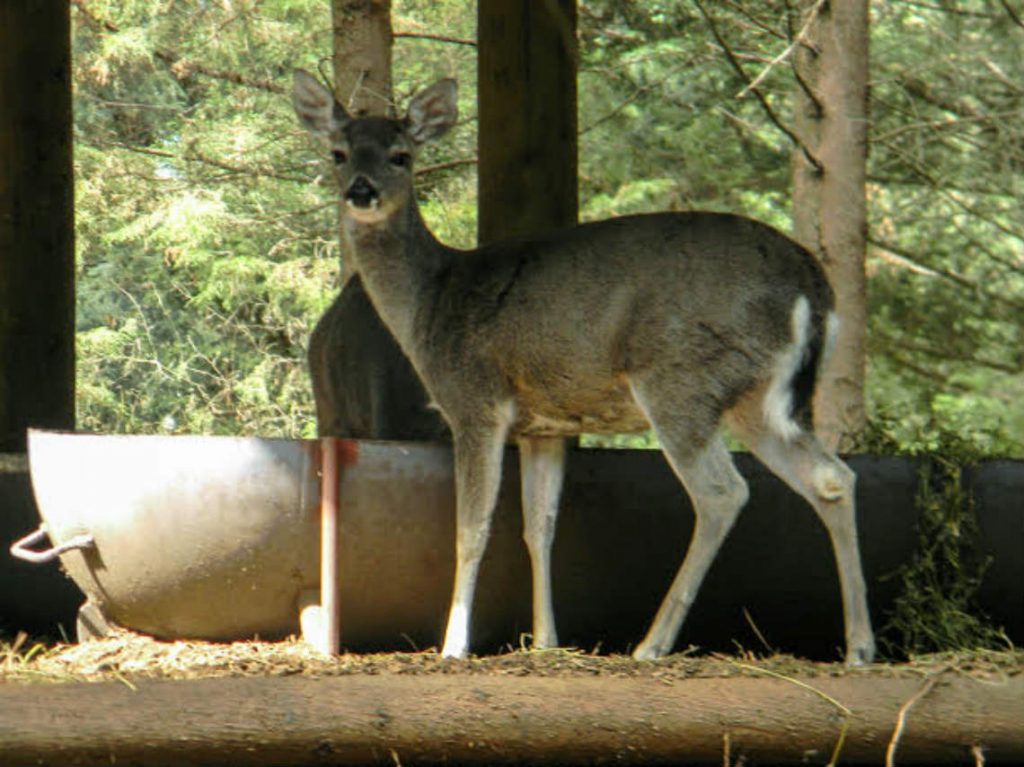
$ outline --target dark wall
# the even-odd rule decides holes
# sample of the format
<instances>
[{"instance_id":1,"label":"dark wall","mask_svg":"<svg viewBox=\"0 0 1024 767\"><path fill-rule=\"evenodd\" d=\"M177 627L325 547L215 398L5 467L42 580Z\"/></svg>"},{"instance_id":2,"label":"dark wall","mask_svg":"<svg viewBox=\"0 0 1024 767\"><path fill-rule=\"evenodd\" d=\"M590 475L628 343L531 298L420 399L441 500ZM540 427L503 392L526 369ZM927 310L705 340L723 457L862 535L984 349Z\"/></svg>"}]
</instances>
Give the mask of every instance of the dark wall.
<instances>
[{"instance_id":1,"label":"dark wall","mask_svg":"<svg viewBox=\"0 0 1024 767\"><path fill-rule=\"evenodd\" d=\"M23 630L35 635L60 636L62 630L70 637L74 636L75 612L83 597L73 582L60 571L58 563L31 565L11 557L8 553L10 543L34 530L41 523L32 494L29 476L23 472L5 472L0 467L0 631L11 633Z\"/></svg>"}]
</instances>

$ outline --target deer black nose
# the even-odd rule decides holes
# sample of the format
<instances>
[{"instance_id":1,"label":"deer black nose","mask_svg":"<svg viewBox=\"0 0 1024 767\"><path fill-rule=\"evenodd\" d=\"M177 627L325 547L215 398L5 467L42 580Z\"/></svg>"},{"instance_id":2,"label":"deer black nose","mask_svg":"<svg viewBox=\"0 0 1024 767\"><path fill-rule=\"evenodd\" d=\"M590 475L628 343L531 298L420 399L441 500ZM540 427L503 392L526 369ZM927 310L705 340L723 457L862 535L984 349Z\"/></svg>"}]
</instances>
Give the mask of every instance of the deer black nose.
<instances>
[{"instance_id":1,"label":"deer black nose","mask_svg":"<svg viewBox=\"0 0 1024 767\"><path fill-rule=\"evenodd\" d=\"M379 193L372 183L364 176L359 175L355 178L348 188L345 194L346 201L352 205L362 208L367 208L373 206L379 199Z\"/></svg>"}]
</instances>

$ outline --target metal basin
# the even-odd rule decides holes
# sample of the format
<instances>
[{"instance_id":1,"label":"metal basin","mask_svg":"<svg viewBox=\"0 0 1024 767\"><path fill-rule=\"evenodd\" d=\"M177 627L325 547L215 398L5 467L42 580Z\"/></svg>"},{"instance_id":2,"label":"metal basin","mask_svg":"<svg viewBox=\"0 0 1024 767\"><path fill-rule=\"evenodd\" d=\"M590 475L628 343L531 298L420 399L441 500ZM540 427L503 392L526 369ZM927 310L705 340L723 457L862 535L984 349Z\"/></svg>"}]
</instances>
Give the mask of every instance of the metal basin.
<instances>
[{"instance_id":1,"label":"metal basin","mask_svg":"<svg viewBox=\"0 0 1024 767\"><path fill-rule=\"evenodd\" d=\"M43 523L55 547L71 546L59 557L68 574L108 621L165 638L235 639L255 636L272 637L298 632L298 600L304 590L317 588L319 575L320 442L276 439L188 436L106 436L34 431L28 436L32 484ZM342 441L340 482L345 513L342 518L339 577L347 645L407 635L410 642L430 642L444 620L452 574L452 502L450 450L434 445Z\"/></svg>"}]
</instances>

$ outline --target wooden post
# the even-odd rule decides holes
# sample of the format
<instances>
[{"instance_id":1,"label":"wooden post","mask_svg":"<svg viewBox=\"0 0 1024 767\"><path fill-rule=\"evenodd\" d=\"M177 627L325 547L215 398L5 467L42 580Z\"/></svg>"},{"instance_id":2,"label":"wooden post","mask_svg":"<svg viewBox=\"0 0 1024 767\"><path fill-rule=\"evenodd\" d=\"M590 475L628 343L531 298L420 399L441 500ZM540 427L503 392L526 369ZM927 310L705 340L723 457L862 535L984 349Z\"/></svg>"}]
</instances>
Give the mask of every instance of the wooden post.
<instances>
[{"instance_id":1,"label":"wooden post","mask_svg":"<svg viewBox=\"0 0 1024 767\"><path fill-rule=\"evenodd\" d=\"M74 266L70 56L70 6L66 0L0 3L0 92L4 103L0 111L0 452L24 451L26 427L74 428Z\"/></svg>"},{"instance_id":2,"label":"wooden post","mask_svg":"<svg viewBox=\"0 0 1024 767\"><path fill-rule=\"evenodd\" d=\"M479 239L483 242L571 225L577 221L578 199L577 168L576 59L576 0L482 0L478 3Z\"/></svg>"}]
</instances>

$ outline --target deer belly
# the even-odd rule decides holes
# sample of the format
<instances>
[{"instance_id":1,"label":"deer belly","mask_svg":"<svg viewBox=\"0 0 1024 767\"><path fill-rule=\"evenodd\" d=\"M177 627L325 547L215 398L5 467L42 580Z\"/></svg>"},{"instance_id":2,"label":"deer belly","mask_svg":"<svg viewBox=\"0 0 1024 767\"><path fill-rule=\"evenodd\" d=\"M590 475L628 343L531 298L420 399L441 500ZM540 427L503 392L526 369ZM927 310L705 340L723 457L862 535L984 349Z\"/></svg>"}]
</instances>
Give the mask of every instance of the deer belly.
<instances>
[{"instance_id":1,"label":"deer belly","mask_svg":"<svg viewBox=\"0 0 1024 767\"><path fill-rule=\"evenodd\" d=\"M540 436L573 436L582 433L633 433L645 430L649 427L647 420L630 395L627 387L623 385L596 391L581 391L566 393L521 389L517 393L516 401L518 418L513 430L517 434Z\"/></svg>"}]
</instances>

